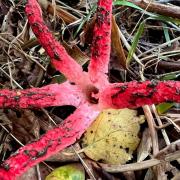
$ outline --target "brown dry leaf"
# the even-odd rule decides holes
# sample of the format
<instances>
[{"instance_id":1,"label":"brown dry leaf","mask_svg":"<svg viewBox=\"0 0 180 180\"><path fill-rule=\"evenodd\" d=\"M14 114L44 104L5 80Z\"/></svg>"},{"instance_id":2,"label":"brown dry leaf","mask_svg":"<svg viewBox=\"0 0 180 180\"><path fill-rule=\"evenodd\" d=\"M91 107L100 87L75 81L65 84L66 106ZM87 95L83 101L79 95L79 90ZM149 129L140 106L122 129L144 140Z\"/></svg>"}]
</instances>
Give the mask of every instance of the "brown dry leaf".
<instances>
[{"instance_id":1,"label":"brown dry leaf","mask_svg":"<svg viewBox=\"0 0 180 180\"><path fill-rule=\"evenodd\" d=\"M176 166L172 165L169 163L165 163L164 168L166 173L167 172L173 173L171 174L175 177L177 174L178 176L179 170ZM166 174L167 176L167 173Z\"/></svg>"},{"instance_id":2,"label":"brown dry leaf","mask_svg":"<svg viewBox=\"0 0 180 180\"><path fill-rule=\"evenodd\" d=\"M86 171L88 174L90 178L90 179L94 179L94 178L92 177L92 175L92 173L96 180L119 180L119 178L114 177L114 175L107 172L100 166L96 162L91 160L92 159L83 159L84 162L88 168L88 170L86 170ZM90 173L87 172L92 172Z\"/></svg>"},{"instance_id":3,"label":"brown dry leaf","mask_svg":"<svg viewBox=\"0 0 180 180\"><path fill-rule=\"evenodd\" d=\"M35 115L31 110L21 110L16 112L11 110L9 110L7 115L10 120L11 120L13 128L12 132L15 137L21 142L25 144L26 143L39 137L39 124L38 119Z\"/></svg>"},{"instance_id":4,"label":"brown dry leaf","mask_svg":"<svg viewBox=\"0 0 180 180\"><path fill-rule=\"evenodd\" d=\"M79 161L79 157L74 153L74 148L77 152L78 151L81 149L79 144L77 143L72 146L74 147L69 147L59 152L47 159L46 160L46 161L57 162L70 162ZM82 158L85 156L81 155L81 159Z\"/></svg>"},{"instance_id":5,"label":"brown dry leaf","mask_svg":"<svg viewBox=\"0 0 180 180\"><path fill-rule=\"evenodd\" d=\"M132 152L136 149L138 145L140 140L138 135L140 128L139 122L140 123L144 120L144 116L137 116L137 110L123 109L118 110L112 109L107 109L109 110L104 110L90 127L85 134L83 140L83 145L85 154L92 159L96 161L100 160L106 163L113 164L124 164L132 158Z\"/></svg>"},{"instance_id":6,"label":"brown dry leaf","mask_svg":"<svg viewBox=\"0 0 180 180\"><path fill-rule=\"evenodd\" d=\"M18 180L38 180L36 167L33 167L31 168L21 176L16 179Z\"/></svg>"},{"instance_id":7,"label":"brown dry leaf","mask_svg":"<svg viewBox=\"0 0 180 180\"><path fill-rule=\"evenodd\" d=\"M128 171L126 172L122 172L122 173L126 180L136 180L136 177L134 171Z\"/></svg>"},{"instance_id":8,"label":"brown dry leaf","mask_svg":"<svg viewBox=\"0 0 180 180\"><path fill-rule=\"evenodd\" d=\"M46 132L47 131L54 128L54 123L46 116L48 115L42 114L41 114L39 118L39 122L40 126L41 129ZM55 119L53 118L52 118L53 120Z\"/></svg>"},{"instance_id":9,"label":"brown dry leaf","mask_svg":"<svg viewBox=\"0 0 180 180\"><path fill-rule=\"evenodd\" d=\"M149 131L149 129L145 129L143 133L143 134L140 145L139 146L137 152L137 162L140 162L144 160L149 154L151 150L152 144L151 137Z\"/></svg>"},{"instance_id":10,"label":"brown dry leaf","mask_svg":"<svg viewBox=\"0 0 180 180\"><path fill-rule=\"evenodd\" d=\"M33 68L32 69L29 73L29 77L28 75L27 80L28 84L34 87L38 87L41 83L43 78L44 72L44 70L38 66L36 66Z\"/></svg>"},{"instance_id":11,"label":"brown dry leaf","mask_svg":"<svg viewBox=\"0 0 180 180\"><path fill-rule=\"evenodd\" d=\"M83 28L83 31L80 36L80 44L83 45L86 43L86 44L90 45L92 42L93 37L93 33L96 17L95 19L95 15L90 21L86 22Z\"/></svg>"},{"instance_id":12,"label":"brown dry leaf","mask_svg":"<svg viewBox=\"0 0 180 180\"><path fill-rule=\"evenodd\" d=\"M93 0L90 1L92 2L87 2L87 0L80 0L80 2L76 5L77 9L80 9L84 8L89 9L89 3L91 3L92 5L93 1L92 3ZM97 1L93 2L96 3L96 2Z\"/></svg>"},{"instance_id":13,"label":"brown dry leaf","mask_svg":"<svg viewBox=\"0 0 180 180\"><path fill-rule=\"evenodd\" d=\"M6 1L0 1L0 20L2 20L3 16L7 14L8 12L8 8L9 8Z\"/></svg>"},{"instance_id":14,"label":"brown dry leaf","mask_svg":"<svg viewBox=\"0 0 180 180\"><path fill-rule=\"evenodd\" d=\"M149 168L146 173L144 177L144 180L154 180L156 178L154 173L152 169L150 168Z\"/></svg>"},{"instance_id":15,"label":"brown dry leaf","mask_svg":"<svg viewBox=\"0 0 180 180\"><path fill-rule=\"evenodd\" d=\"M12 129L12 127L11 122L3 111L3 109L0 109L0 124L1 122L0 131L0 156L2 155L3 157L7 150L9 151L12 151L12 147L10 142L12 139L10 135L9 137L9 134L2 128L4 127L8 129Z\"/></svg>"},{"instance_id":16,"label":"brown dry leaf","mask_svg":"<svg viewBox=\"0 0 180 180\"><path fill-rule=\"evenodd\" d=\"M58 6L57 4L55 8L56 12L55 12L58 17L59 18L63 20L64 22L68 24L73 23L73 22L78 20L78 18L72 15L72 14ZM50 3L46 0L40 0L37 2L39 2L42 8L46 10L46 11L52 15L54 15L54 8L51 3Z\"/></svg>"},{"instance_id":17,"label":"brown dry leaf","mask_svg":"<svg viewBox=\"0 0 180 180\"><path fill-rule=\"evenodd\" d=\"M112 16L112 24L111 37L111 41L112 49L116 55L118 59L117 62L115 62L117 66L121 66L120 65L125 69L126 69L126 58L124 52L124 50L121 43L121 39L119 35L118 28L119 28L116 23L114 16Z\"/></svg>"},{"instance_id":18,"label":"brown dry leaf","mask_svg":"<svg viewBox=\"0 0 180 180\"><path fill-rule=\"evenodd\" d=\"M84 53L83 53L77 45L70 46L64 41L62 44L70 56L75 59L78 64L83 65L89 61L89 57Z\"/></svg>"},{"instance_id":19,"label":"brown dry leaf","mask_svg":"<svg viewBox=\"0 0 180 180\"><path fill-rule=\"evenodd\" d=\"M49 174L50 174L51 171L50 168L42 163L41 163L37 166L39 166L37 170L37 167L35 166L31 168L21 176L18 178L16 179L19 180L38 180L40 179L45 180L46 176ZM38 172L39 174L41 178L38 177Z\"/></svg>"},{"instance_id":20,"label":"brown dry leaf","mask_svg":"<svg viewBox=\"0 0 180 180\"><path fill-rule=\"evenodd\" d=\"M172 179L173 180L179 180L180 178L180 172L176 174Z\"/></svg>"},{"instance_id":21,"label":"brown dry leaf","mask_svg":"<svg viewBox=\"0 0 180 180\"><path fill-rule=\"evenodd\" d=\"M13 26L12 18L12 14L14 10L12 7L10 7L8 12L7 13L4 17L2 25L0 29L1 33L6 32L11 33L9 34L13 34L14 33Z\"/></svg>"},{"instance_id":22,"label":"brown dry leaf","mask_svg":"<svg viewBox=\"0 0 180 180\"><path fill-rule=\"evenodd\" d=\"M39 167L41 178L42 180L46 180L45 179L48 174L50 174L51 171L52 173L52 169L53 167L48 165L48 166L42 163L41 164L40 162Z\"/></svg>"}]
</instances>

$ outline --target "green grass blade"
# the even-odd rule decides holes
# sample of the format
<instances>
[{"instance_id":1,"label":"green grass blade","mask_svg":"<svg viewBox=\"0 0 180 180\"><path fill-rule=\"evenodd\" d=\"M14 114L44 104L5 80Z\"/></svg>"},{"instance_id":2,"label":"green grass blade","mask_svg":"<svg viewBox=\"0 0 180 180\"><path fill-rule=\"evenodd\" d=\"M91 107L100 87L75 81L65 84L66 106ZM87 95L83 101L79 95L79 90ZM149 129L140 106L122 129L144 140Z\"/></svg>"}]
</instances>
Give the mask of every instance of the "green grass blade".
<instances>
[{"instance_id":1,"label":"green grass blade","mask_svg":"<svg viewBox=\"0 0 180 180\"><path fill-rule=\"evenodd\" d=\"M175 103L162 103L156 106L156 107L158 114L163 114L168 111L171 107L173 107Z\"/></svg>"},{"instance_id":2,"label":"green grass blade","mask_svg":"<svg viewBox=\"0 0 180 180\"><path fill-rule=\"evenodd\" d=\"M128 2L124 0L118 0L114 2L113 5L118 5L131 7L137 9L141 11L143 11L143 9L136 5L130 2Z\"/></svg>"},{"instance_id":3,"label":"green grass blade","mask_svg":"<svg viewBox=\"0 0 180 180\"><path fill-rule=\"evenodd\" d=\"M163 24L163 30L166 41L167 42L168 42L172 39L170 39L169 31L166 24L165 23L161 23ZM168 45L170 48L171 44L171 43L169 43Z\"/></svg>"},{"instance_id":4,"label":"green grass blade","mask_svg":"<svg viewBox=\"0 0 180 180\"><path fill-rule=\"evenodd\" d=\"M129 51L127 58L127 64L129 64L132 58L137 46L139 40L144 30L145 22L143 21L139 26L139 27L134 37L133 42Z\"/></svg>"},{"instance_id":5,"label":"green grass blade","mask_svg":"<svg viewBox=\"0 0 180 180\"><path fill-rule=\"evenodd\" d=\"M97 5L94 5L90 11L87 15L87 16L83 18L78 28L74 34L74 38L75 38L82 28L85 23L90 19L92 13L94 13L96 11Z\"/></svg>"}]
</instances>

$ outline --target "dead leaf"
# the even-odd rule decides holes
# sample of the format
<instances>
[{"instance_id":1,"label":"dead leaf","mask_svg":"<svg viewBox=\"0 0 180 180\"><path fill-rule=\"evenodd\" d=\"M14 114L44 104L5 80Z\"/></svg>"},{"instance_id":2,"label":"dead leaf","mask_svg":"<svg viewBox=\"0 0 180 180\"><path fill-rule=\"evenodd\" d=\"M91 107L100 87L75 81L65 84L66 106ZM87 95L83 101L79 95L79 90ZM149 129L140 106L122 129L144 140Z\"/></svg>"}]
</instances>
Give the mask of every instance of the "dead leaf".
<instances>
[{"instance_id":1,"label":"dead leaf","mask_svg":"<svg viewBox=\"0 0 180 180\"><path fill-rule=\"evenodd\" d=\"M60 6L56 5L55 8L56 12L55 12L58 17L59 18L63 20L64 22L68 24L73 23L73 22L78 20L79 19L67 11L61 8ZM39 2L42 8L46 10L46 11L52 15L54 15L54 8L51 3L50 3L46 0L40 0L37 2Z\"/></svg>"},{"instance_id":2,"label":"dead leaf","mask_svg":"<svg viewBox=\"0 0 180 180\"><path fill-rule=\"evenodd\" d=\"M57 162L66 162L79 161L79 157L74 153L74 148L77 152L78 151L81 149L79 144L77 143L72 146L74 147L71 147L71 146L67 148L62 151L61 151L47 159L46 161ZM82 158L85 156L81 155L81 159Z\"/></svg>"},{"instance_id":3,"label":"dead leaf","mask_svg":"<svg viewBox=\"0 0 180 180\"><path fill-rule=\"evenodd\" d=\"M35 115L31 110L24 110L16 111L9 110L7 114L8 118L11 119L12 124L13 128L12 133L20 142L24 143L24 144L39 137L39 124L38 119Z\"/></svg>"},{"instance_id":4,"label":"dead leaf","mask_svg":"<svg viewBox=\"0 0 180 180\"><path fill-rule=\"evenodd\" d=\"M21 176L16 179L19 180L39 180L38 176L38 172L42 180L44 180L46 176L49 176L47 175L51 172L50 170L47 166L42 163L41 163L37 166L39 166L38 168L39 172L37 171L37 167L35 166L31 168Z\"/></svg>"},{"instance_id":5,"label":"dead leaf","mask_svg":"<svg viewBox=\"0 0 180 180\"><path fill-rule=\"evenodd\" d=\"M136 180L135 173L132 171L128 171L126 172L122 172L122 173L126 180Z\"/></svg>"},{"instance_id":6,"label":"dead leaf","mask_svg":"<svg viewBox=\"0 0 180 180\"><path fill-rule=\"evenodd\" d=\"M90 1L92 2L87 2L87 0L80 0L80 2L76 5L77 9L87 8L86 9L88 10L90 7L89 3L92 3L90 4L95 3L97 2L95 1L94 3L93 0Z\"/></svg>"},{"instance_id":7,"label":"dead leaf","mask_svg":"<svg viewBox=\"0 0 180 180\"><path fill-rule=\"evenodd\" d=\"M109 109L103 111L98 117L94 123L88 129L84 136L83 141L83 145L85 154L92 159L96 161L102 161L106 163L113 164L124 164L132 158L132 152L136 149L138 145L140 140L138 136L139 131L140 127L139 123L144 121L144 116L137 116L137 110L123 109L117 110L113 109Z\"/></svg>"},{"instance_id":8,"label":"dead leaf","mask_svg":"<svg viewBox=\"0 0 180 180\"><path fill-rule=\"evenodd\" d=\"M89 179L94 179L94 177L95 179L100 180L119 180L119 178L114 177L114 175L107 172L99 165L94 161L93 161L90 159L83 159L83 160L88 168L89 169L86 169L87 174L92 178ZM90 172L92 172L90 173L92 174L88 173L88 170ZM91 174L94 176L93 178Z\"/></svg>"},{"instance_id":9,"label":"dead leaf","mask_svg":"<svg viewBox=\"0 0 180 180\"><path fill-rule=\"evenodd\" d=\"M12 125L10 119L5 115L7 114L5 114L3 109L0 109L0 124L1 122L0 131L0 156L2 156L2 158L7 151L12 151L13 147L12 149L11 139L12 140L11 136L9 136L9 135L5 129L2 128L4 127L9 130L13 129L12 128Z\"/></svg>"},{"instance_id":10,"label":"dead leaf","mask_svg":"<svg viewBox=\"0 0 180 180\"><path fill-rule=\"evenodd\" d=\"M172 179L173 180L179 180L180 178L180 172L176 174Z\"/></svg>"},{"instance_id":11,"label":"dead leaf","mask_svg":"<svg viewBox=\"0 0 180 180\"><path fill-rule=\"evenodd\" d=\"M83 45L85 44L90 45L92 42L93 37L93 33L96 17L95 19L95 15L90 21L86 22L83 28L83 31L80 36L80 44Z\"/></svg>"},{"instance_id":12,"label":"dead leaf","mask_svg":"<svg viewBox=\"0 0 180 180\"><path fill-rule=\"evenodd\" d=\"M29 180L27 179L31 180L29 179L38 180L36 167L33 167L31 168L21 176L16 179L19 180Z\"/></svg>"},{"instance_id":13,"label":"dead leaf","mask_svg":"<svg viewBox=\"0 0 180 180\"><path fill-rule=\"evenodd\" d=\"M89 57L84 53L83 53L77 45L73 45L72 47L70 46L64 41L62 44L63 46L71 57L75 59L78 64L83 65L89 61Z\"/></svg>"},{"instance_id":14,"label":"dead leaf","mask_svg":"<svg viewBox=\"0 0 180 180\"><path fill-rule=\"evenodd\" d=\"M141 162L142 161L147 157L148 157L151 150L152 144L151 137L149 131L149 129L145 129L143 133L143 134L140 145L139 146L137 152L137 162Z\"/></svg>"},{"instance_id":15,"label":"dead leaf","mask_svg":"<svg viewBox=\"0 0 180 180\"><path fill-rule=\"evenodd\" d=\"M124 53L124 49L123 49L120 36L118 30L119 27L117 26L114 16L112 16L112 24L111 37L111 41L112 49L118 58L119 59L115 62L112 63L116 63L117 66L121 66L120 65L125 69L126 69L126 58Z\"/></svg>"},{"instance_id":16,"label":"dead leaf","mask_svg":"<svg viewBox=\"0 0 180 180\"><path fill-rule=\"evenodd\" d=\"M149 168L146 173L144 177L144 180L154 180L155 179L155 175L152 169L150 168Z\"/></svg>"}]
</instances>

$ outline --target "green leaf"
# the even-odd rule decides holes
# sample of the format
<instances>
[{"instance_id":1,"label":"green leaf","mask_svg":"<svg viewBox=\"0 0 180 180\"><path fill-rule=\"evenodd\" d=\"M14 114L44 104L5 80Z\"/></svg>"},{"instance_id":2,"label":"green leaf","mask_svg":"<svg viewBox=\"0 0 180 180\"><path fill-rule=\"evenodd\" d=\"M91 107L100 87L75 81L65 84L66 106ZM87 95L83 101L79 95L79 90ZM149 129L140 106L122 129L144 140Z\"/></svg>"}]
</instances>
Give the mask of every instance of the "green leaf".
<instances>
[{"instance_id":1,"label":"green leaf","mask_svg":"<svg viewBox=\"0 0 180 180\"><path fill-rule=\"evenodd\" d=\"M180 76L180 72L170 72L172 73L168 73L162 76L160 76L160 80L174 80Z\"/></svg>"},{"instance_id":2,"label":"green leaf","mask_svg":"<svg viewBox=\"0 0 180 180\"><path fill-rule=\"evenodd\" d=\"M79 164L71 164L69 165L62 166L58 168L57 168L50 173L46 178L45 180L85 180L85 173L83 167Z\"/></svg>"},{"instance_id":3,"label":"green leaf","mask_svg":"<svg viewBox=\"0 0 180 180\"><path fill-rule=\"evenodd\" d=\"M175 103L162 103L156 106L156 107L158 114L163 114L168 111L171 107L173 107Z\"/></svg>"},{"instance_id":4,"label":"green leaf","mask_svg":"<svg viewBox=\"0 0 180 180\"><path fill-rule=\"evenodd\" d=\"M129 64L135 51L139 40L144 30L145 22L143 21L140 25L134 37L133 42L129 51L127 59L127 64Z\"/></svg>"},{"instance_id":5,"label":"green leaf","mask_svg":"<svg viewBox=\"0 0 180 180\"><path fill-rule=\"evenodd\" d=\"M65 76L62 74L58 75L53 76L52 80L51 78L51 82L60 84L66 81L67 80Z\"/></svg>"},{"instance_id":6,"label":"green leaf","mask_svg":"<svg viewBox=\"0 0 180 180\"><path fill-rule=\"evenodd\" d=\"M177 19L165 16L157 14L150 13L148 12L149 13L144 13L150 16L150 17L146 19L151 20L158 20L166 22L171 22L176 24L180 24L180 19Z\"/></svg>"},{"instance_id":7,"label":"green leaf","mask_svg":"<svg viewBox=\"0 0 180 180\"><path fill-rule=\"evenodd\" d=\"M90 11L87 15L87 16L84 17L81 22L78 28L74 34L74 39L76 37L79 32L82 28L85 23L90 19L92 13L93 14L96 10L97 6L95 4Z\"/></svg>"},{"instance_id":8,"label":"green leaf","mask_svg":"<svg viewBox=\"0 0 180 180\"><path fill-rule=\"evenodd\" d=\"M171 41L170 40L169 30L168 29L166 24L164 22L163 24L163 30L166 41L167 42ZM171 43L169 43L168 45L170 48L171 44Z\"/></svg>"},{"instance_id":9,"label":"green leaf","mask_svg":"<svg viewBox=\"0 0 180 180\"><path fill-rule=\"evenodd\" d=\"M113 5L119 5L131 7L139 10L143 11L143 9L136 5L130 2L128 2L124 0L118 0L114 2Z\"/></svg>"}]
</instances>

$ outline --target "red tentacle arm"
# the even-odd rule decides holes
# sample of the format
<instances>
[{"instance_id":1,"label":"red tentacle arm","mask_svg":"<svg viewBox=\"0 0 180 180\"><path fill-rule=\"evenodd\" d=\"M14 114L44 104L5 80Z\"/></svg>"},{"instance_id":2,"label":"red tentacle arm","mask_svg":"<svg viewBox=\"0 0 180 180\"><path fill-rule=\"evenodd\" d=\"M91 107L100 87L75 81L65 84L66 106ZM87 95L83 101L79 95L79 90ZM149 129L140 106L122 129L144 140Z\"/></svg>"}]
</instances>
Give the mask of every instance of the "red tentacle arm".
<instances>
[{"instance_id":1,"label":"red tentacle arm","mask_svg":"<svg viewBox=\"0 0 180 180\"><path fill-rule=\"evenodd\" d=\"M99 113L98 111L94 110L94 107L87 104L83 104L71 115L58 126L58 127L53 129L49 131L39 139L39 140L29 144L21 148L1 165L0 174L0 179L4 179L2 178L6 176L11 180L23 174L26 170L35 165L68 146L72 144L78 139L79 139L84 132L87 128L93 121Z\"/></svg>"},{"instance_id":2,"label":"red tentacle arm","mask_svg":"<svg viewBox=\"0 0 180 180\"><path fill-rule=\"evenodd\" d=\"M55 67L58 70L66 76L69 80L78 84L82 84L84 76L85 73L83 72L82 68L74 59L70 57L62 45L56 40L55 39L43 21L40 7L37 1L35 0L28 0L25 10L28 18L28 21L31 26L31 27L39 42L43 47L46 51L47 53L50 57L52 63Z\"/></svg>"},{"instance_id":3,"label":"red tentacle arm","mask_svg":"<svg viewBox=\"0 0 180 180\"><path fill-rule=\"evenodd\" d=\"M156 104L164 102L180 102L180 82L176 81L168 81L164 82L158 81L151 81L141 82L131 81L133 82L125 83L117 83L109 85L108 87L103 90L100 94L99 100L100 104L99 104L101 108L136 108L141 106L146 105Z\"/></svg>"},{"instance_id":4,"label":"red tentacle arm","mask_svg":"<svg viewBox=\"0 0 180 180\"><path fill-rule=\"evenodd\" d=\"M62 84L53 84L45 86L41 88L34 88L23 90L8 90L6 89L0 90L0 108L39 108L53 106L72 105L76 107L78 107L79 106L81 102L85 101L85 99L80 89L76 86L72 85L67 82L66 82Z\"/></svg>"},{"instance_id":5,"label":"red tentacle arm","mask_svg":"<svg viewBox=\"0 0 180 180\"><path fill-rule=\"evenodd\" d=\"M95 27L94 28L94 32L92 44L91 53L91 58L89 68L89 74L90 78L93 83L97 84L98 87L102 87L108 84L107 75L108 71L108 67L110 55L111 45L111 26L112 6L112 0L99 0L97 10Z\"/></svg>"}]
</instances>

